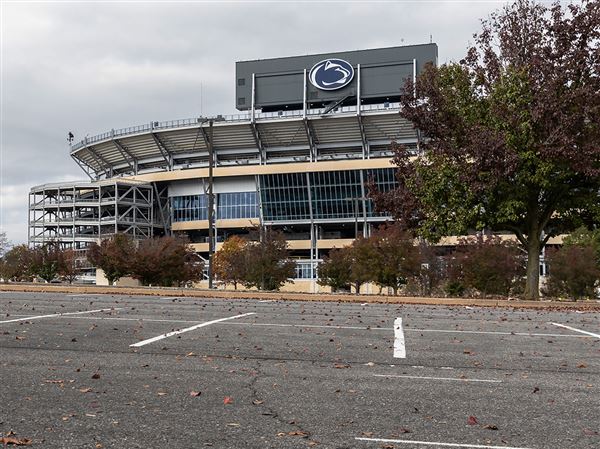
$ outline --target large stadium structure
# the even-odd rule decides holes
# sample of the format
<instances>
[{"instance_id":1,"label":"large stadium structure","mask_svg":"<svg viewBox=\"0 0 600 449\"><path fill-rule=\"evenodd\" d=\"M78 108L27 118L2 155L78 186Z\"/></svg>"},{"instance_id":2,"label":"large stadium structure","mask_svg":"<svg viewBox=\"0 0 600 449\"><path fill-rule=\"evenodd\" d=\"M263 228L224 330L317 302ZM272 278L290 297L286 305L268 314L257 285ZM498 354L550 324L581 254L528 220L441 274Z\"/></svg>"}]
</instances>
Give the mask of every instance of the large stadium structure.
<instances>
[{"instance_id":1,"label":"large stadium structure","mask_svg":"<svg viewBox=\"0 0 600 449\"><path fill-rule=\"evenodd\" d=\"M371 178L381 190L391 189L396 181L390 159L392 142L398 142L418 151L419 135L410 123L400 117L398 99L407 78L415 78L426 63L437 63L437 44L420 45L241 62L236 63L236 105L240 114L158 122L108 131L72 144L69 153L90 179L79 183L43 185L32 188L30 194L29 242L34 246L52 240L83 251L92 242L116 232L127 232L140 239L159 234L186 233L198 253L204 257L230 235L247 233L250 228L260 225L274 228L284 232L293 257L297 260L296 289L315 289L315 266L331 248L349 245L359 235L369 235L373 226L390 218L376 211L367 197L365 183ZM209 242L208 196L214 194L214 243Z\"/></svg>"}]
</instances>

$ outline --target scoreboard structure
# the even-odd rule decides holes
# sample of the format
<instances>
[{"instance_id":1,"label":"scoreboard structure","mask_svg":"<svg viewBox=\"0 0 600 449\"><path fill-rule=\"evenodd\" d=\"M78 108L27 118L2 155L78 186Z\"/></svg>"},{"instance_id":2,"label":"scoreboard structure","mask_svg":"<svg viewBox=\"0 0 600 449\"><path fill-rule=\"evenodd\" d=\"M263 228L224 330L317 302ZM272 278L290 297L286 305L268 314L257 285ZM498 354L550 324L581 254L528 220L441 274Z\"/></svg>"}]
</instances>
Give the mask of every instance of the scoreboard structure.
<instances>
[{"instance_id":1,"label":"scoreboard structure","mask_svg":"<svg viewBox=\"0 0 600 449\"><path fill-rule=\"evenodd\" d=\"M318 108L333 104L344 106L352 104L371 104L397 101L407 79L414 79L427 63L437 64L438 53L436 44L417 45L279 58L236 62L236 106L239 111L258 109L265 111Z\"/></svg>"}]
</instances>

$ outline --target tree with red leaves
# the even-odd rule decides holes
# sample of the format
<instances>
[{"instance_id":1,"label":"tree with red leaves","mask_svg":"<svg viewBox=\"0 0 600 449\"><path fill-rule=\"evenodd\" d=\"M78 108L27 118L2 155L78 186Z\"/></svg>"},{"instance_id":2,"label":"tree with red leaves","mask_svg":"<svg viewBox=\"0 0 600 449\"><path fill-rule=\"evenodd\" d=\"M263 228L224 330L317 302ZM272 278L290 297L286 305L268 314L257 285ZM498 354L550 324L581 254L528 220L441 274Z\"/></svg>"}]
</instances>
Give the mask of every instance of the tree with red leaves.
<instances>
[{"instance_id":1,"label":"tree with red leaves","mask_svg":"<svg viewBox=\"0 0 600 449\"><path fill-rule=\"evenodd\" d=\"M404 224L432 242L444 236L466 234L470 230L512 231L528 255L525 298L539 299L539 254L550 237L573 229L582 224L590 226L600 222L600 15L600 1L593 0L562 6L558 3L549 6L529 0L517 0L482 22L482 31L474 36L475 43L461 62L425 67L414 86L408 81L401 103L401 115L411 121L424 137L417 156L402 147L397 146L394 162L398 167L398 188L386 194L373 192L378 208L392 213Z\"/></svg>"}]
</instances>

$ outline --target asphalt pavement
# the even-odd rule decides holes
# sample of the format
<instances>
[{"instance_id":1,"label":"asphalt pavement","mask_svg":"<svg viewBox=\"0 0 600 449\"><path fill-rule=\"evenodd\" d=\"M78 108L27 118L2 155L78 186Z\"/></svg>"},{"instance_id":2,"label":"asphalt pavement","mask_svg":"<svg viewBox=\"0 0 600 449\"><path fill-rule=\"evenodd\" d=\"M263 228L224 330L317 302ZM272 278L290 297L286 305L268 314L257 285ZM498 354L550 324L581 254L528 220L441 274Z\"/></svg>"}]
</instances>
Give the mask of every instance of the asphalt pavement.
<instances>
[{"instance_id":1,"label":"asphalt pavement","mask_svg":"<svg viewBox=\"0 0 600 449\"><path fill-rule=\"evenodd\" d=\"M29 442L33 448L361 448L600 449L600 316L598 312L518 310L493 308L212 299L0 292L0 439Z\"/></svg>"}]
</instances>

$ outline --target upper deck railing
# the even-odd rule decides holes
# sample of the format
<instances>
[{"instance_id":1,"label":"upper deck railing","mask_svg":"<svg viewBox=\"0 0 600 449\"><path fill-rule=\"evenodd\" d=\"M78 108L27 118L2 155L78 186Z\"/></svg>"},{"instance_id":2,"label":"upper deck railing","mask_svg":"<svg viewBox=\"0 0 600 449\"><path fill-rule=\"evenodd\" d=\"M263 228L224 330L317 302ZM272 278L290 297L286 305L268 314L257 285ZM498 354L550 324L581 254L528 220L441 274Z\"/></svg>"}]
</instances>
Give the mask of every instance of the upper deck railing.
<instances>
[{"instance_id":1,"label":"upper deck railing","mask_svg":"<svg viewBox=\"0 0 600 449\"><path fill-rule=\"evenodd\" d=\"M201 117L164 121L155 121L145 124L112 130L107 132L89 137L87 136L82 140L71 145L71 153L95 143L119 137L140 133L170 129L192 127L196 127L211 120L217 123L232 123L249 122L251 119L251 112L229 115L218 115L214 117ZM289 111L263 112L256 112L255 117L256 121L267 120L293 118L299 118L304 116L303 110L291 110ZM400 103L384 103L380 104L361 105L361 112L377 111L400 110ZM331 115L344 114L357 112L357 106L349 106L339 107L334 111L327 113ZM316 109L307 109L306 116L316 116L324 114L325 108L318 108Z\"/></svg>"}]
</instances>

